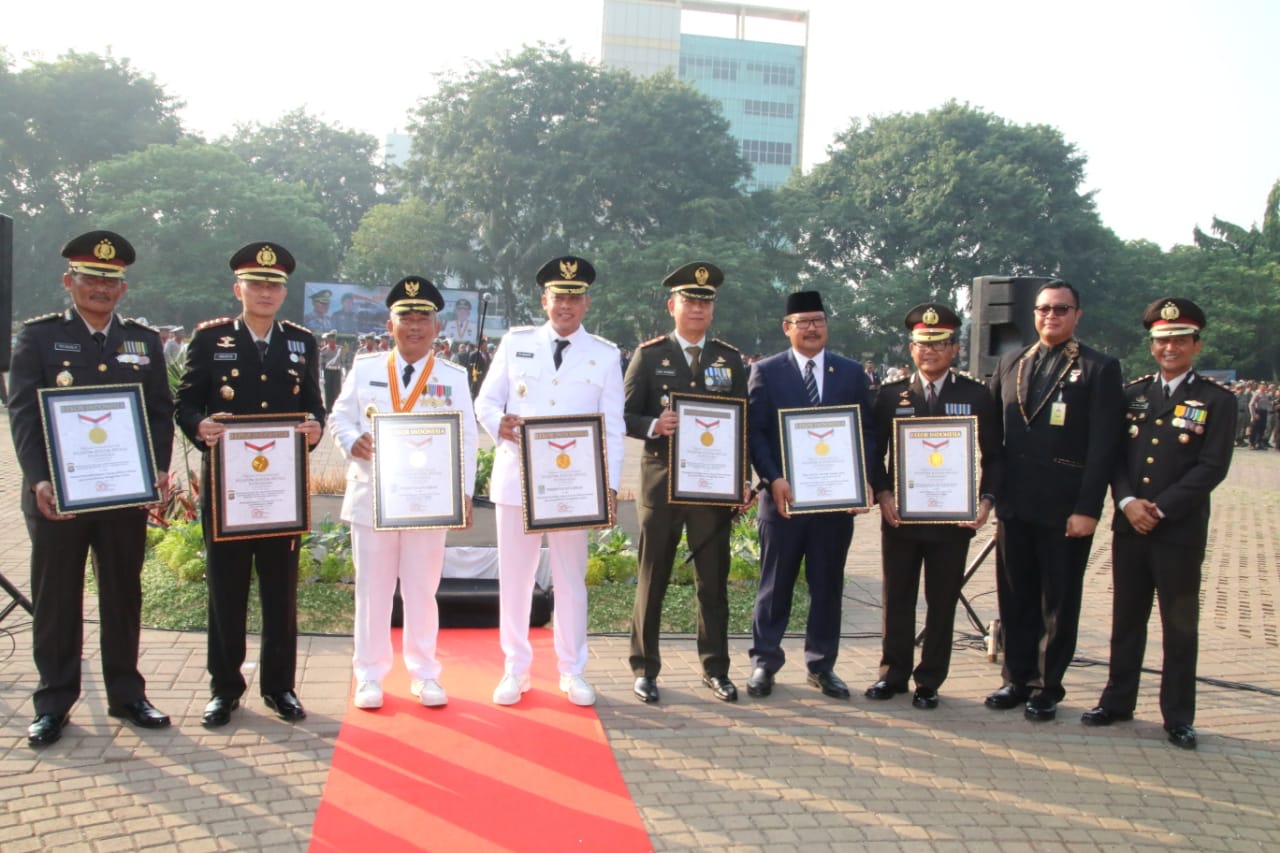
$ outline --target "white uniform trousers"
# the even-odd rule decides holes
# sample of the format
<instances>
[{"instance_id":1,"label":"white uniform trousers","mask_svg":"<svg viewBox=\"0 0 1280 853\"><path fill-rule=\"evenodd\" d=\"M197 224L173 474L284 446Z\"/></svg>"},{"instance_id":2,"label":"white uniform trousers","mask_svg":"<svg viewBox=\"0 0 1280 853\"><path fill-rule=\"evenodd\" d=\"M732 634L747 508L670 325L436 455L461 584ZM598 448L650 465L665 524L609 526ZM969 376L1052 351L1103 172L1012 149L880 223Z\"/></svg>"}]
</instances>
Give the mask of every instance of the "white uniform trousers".
<instances>
[{"instance_id":1,"label":"white uniform trousers","mask_svg":"<svg viewBox=\"0 0 1280 853\"><path fill-rule=\"evenodd\" d=\"M497 503L495 507L499 552L500 594L500 643L505 656L505 673L519 678L528 672L532 661L532 649L529 639L530 614L543 534L525 534L522 506ZM582 529L546 533L554 594L554 639L560 675L582 675L587 664L587 593L585 584L588 532Z\"/></svg>"},{"instance_id":2,"label":"white uniform trousers","mask_svg":"<svg viewBox=\"0 0 1280 853\"><path fill-rule=\"evenodd\" d=\"M439 620L435 595L442 575L446 530L377 531L370 526L352 523L352 541L356 570L353 670L357 681L381 682L391 669L393 661L390 623L397 577L400 583L403 612L402 654L411 679L438 679L441 671L436 655Z\"/></svg>"}]
</instances>

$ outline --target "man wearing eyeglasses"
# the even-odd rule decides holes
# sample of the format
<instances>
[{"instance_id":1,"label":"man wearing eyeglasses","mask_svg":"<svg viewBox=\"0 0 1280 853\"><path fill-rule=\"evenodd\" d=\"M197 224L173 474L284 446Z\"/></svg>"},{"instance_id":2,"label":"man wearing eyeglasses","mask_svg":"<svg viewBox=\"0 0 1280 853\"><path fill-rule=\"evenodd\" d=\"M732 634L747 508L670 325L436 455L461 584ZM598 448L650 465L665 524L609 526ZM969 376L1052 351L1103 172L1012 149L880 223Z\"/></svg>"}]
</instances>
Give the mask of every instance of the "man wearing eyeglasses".
<instances>
[{"instance_id":1,"label":"man wearing eyeglasses","mask_svg":"<svg viewBox=\"0 0 1280 853\"><path fill-rule=\"evenodd\" d=\"M758 698L769 695L785 658L781 643L790 617L794 587L802 562L811 595L804 647L808 683L832 698L849 699L849 688L833 671L839 648L844 567L853 532L853 514L866 513L867 509L795 515L791 514L792 486L783 476L779 410L859 404L865 459L877 459L868 379L860 363L827 351L827 317L819 292L795 292L788 295L782 328L792 347L753 364L748 383L748 444L751 461L763 484L758 515L761 555L761 574L753 616L752 670L747 693Z\"/></svg>"},{"instance_id":2,"label":"man wearing eyeglasses","mask_svg":"<svg viewBox=\"0 0 1280 853\"><path fill-rule=\"evenodd\" d=\"M917 686L911 704L925 710L938 706L938 690L948 675L953 639L955 609L960 595L970 540L987 521L1001 477L1001 426L996 403L983 383L950 369L960 347L956 335L961 318L946 305L927 303L911 308L904 320L917 373L882 387L875 403L876 442L881 454L872 464L870 476L882 518L883 632L879 679L864 692L867 698L884 701L907 691L912 675ZM981 453L981 476L978 485L979 505L975 521L947 524L904 521L899 516L895 493L895 458L889 453L898 419L974 416ZM916 605L923 563L927 612L920 662L913 670Z\"/></svg>"},{"instance_id":3,"label":"man wearing eyeglasses","mask_svg":"<svg viewBox=\"0 0 1280 853\"><path fill-rule=\"evenodd\" d=\"M1226 477L1232 456L1236 419L1235 401L1230 391L1193 371L1193 361L1202 349L1200 333L1206 322L1203 310L1188 298L1168 297L1154 301L1144 313L1143 322L1150 336L1150 350L1160 370L1126 385L1128 430L1124 449L1111 483L1116 509L1113 520L1113 615L1109 679L1097 706L1081 716L1084 725L1101 726L1133 719L1153 597L1158 596L1163 642L1160 706L1169 742L1184 749L1197 748L1194 724L1200 582L1210 514L1210 492Z\"/></svg>"},{"instance_id":4,"label":"man wearing eyeglasses","mask_svg":"<svg viewBox=\"0 0 1280 853\"><path fill-rule=\"evenodd\" d=\"M109 714L144 728L166 728L171 720L146 700L144 679L137 669L142 595L140 578L146 542L146 508L130 507L71 514L58 512L46 448L39 389L140 383L143 389L145 412L158 470L143 474L154 477L161 492L166 488L173 436L172 403L159 333L137 320L120 318L114 310L128 289L124 270L135 261L135 250L121 235L99 229L69 240L61 251L68 264L61 282L73 307L26 321L16 341L11 370L10 426L23 480L21 504L31 542L32 644L39 682L33 698L36 716L27 733L30 747L45 747L59 740L81 690L84 575L87 555L92 550L98 587L101 657Z\"/></svg>"},{"instance_id":5,"label":"man wearing eyeglasses","mask_svg":"<svg viewBox=\"0 0 1280 853\"><path fill-rule=\"evenodd\" d=\"M1034 324L1040 341L1026 350L1009 353L1000 362L989 385L1002 410L1005 476L997 504L998 528L997 585L1005 652L1002 687L985 698L986 706L1002 711L1023 705L1026 718L1036 721L1052 720L1065 693L1062 682L1075 650L1085 568L1120 444L1125 404L1118 361L1077 341L1074 334L1082 312L1078 291L1063 280L1042 283L1035 297Z\"/></svg>"}]
</instances>

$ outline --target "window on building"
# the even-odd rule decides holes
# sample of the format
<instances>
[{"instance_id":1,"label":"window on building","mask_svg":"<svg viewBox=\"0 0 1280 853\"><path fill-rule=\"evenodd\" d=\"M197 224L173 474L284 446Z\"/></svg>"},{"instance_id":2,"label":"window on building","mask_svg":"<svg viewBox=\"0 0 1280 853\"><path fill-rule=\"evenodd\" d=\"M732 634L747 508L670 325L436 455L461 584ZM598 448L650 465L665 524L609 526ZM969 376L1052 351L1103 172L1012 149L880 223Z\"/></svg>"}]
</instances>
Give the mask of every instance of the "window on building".
<instances>
[{"instance_id":1,"label":"window on building","mask_svg":"<svg viewBox=\"0 0 1280 853\"><path fill-rule=\"evenodd\" d=\"M741 142L741 154L748 162L772 165L793 165L793 147L792 143L744 139Z\"/></svg>"},{"instance_id":2,"label":"window on building","mask_svg":"<svg viewBox=\"0 0 1280 853\"><path fill-rule=\"evenodd\" d=\"M774 85L790 87L796 87L796 69L792 66L769 63L763 63L749 62L746 69L748 74L758 74L762 83L766 85Z\"/></svg>"},{"instance_id":3,"label":"window on building","mask_svg":"<svg viewBox=\"0 0 1280 853\"><path fill-rule=\"evenodd\" d=\"M746 99L744 111L746 115L772 117L790 119L795 118L795 105L790 103Z\"/></svg>"},{"instance_id":4,"label":"window on building","mask_svg":"<svg viewBox=\"0 0 1280 853\"><path fill-rule=\"evenodd\" d=\"M711 57L689 56L681 55L680 60L680 68L679 72L681 80L700 79L705 79L737 81L738 62L731 60Z\"/></svg>"}]
</instances>

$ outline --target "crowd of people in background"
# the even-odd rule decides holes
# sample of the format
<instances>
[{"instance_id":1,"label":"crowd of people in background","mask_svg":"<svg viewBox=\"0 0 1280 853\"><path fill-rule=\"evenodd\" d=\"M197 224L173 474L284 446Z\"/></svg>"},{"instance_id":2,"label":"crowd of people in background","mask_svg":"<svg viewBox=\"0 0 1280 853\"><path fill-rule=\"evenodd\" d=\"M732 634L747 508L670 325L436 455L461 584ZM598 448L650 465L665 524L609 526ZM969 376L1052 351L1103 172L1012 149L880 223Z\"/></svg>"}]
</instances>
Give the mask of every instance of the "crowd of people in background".
<instances>
[{"instance_id":1,"label":"crowd of people in background","mask_svg":"<svg viewBox=\"0 0 1280 853\"><path fill-rule=\"evenodd\" d=\"M1241 380L1232 384L1231 389L1236 394L1237 412L1237 427L1236 446L1241 447L1247 446L1255 450L1280 449L1280 383L1249 380Z\"/></svg>"}]
</instances>

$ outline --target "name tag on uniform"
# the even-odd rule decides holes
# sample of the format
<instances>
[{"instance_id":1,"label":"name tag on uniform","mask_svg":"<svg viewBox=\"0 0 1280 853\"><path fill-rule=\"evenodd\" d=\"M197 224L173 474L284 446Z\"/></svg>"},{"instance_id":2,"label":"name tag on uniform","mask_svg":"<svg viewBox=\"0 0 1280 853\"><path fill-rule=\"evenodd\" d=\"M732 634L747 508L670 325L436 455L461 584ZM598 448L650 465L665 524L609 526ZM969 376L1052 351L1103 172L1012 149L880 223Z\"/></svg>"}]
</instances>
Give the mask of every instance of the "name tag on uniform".
<instances>
[{"instance_id":1,"label":"name tag on uniform","mask_svg":"<svg viewBox=\"0 0 1280 853\"><path fill-rule=\"evenodd\" d=\"M516 351L516 358L534 358L535 354L532 352L524 352Z\"/></svg>"},{"instance_id":2,"label":"name tag on uniform","mask_svg":"<svg viewBox=\"0 0 1280 853\"><path fill-rule=\"evenodd\" d=\"M237 360L237 352L216 352L212 355L215 361L224 360Z\"/></svg>"},{"instance_id":3,"label":"name tag on uniform","mask_svg":"<svg viewBox=\"0 0 1280 853\"><path fill-rule=\"evenodd\" d=\"M383 381L372 381L372 379L369 383L370 386L383 388L388 387L388 383Z\"/></svg>"},{"instance_id":4,"label":"name tag on uniform","mask_svg":"<svg viewBox=\"0 0 1280 853\"><path fill-rule=\"evenodd\" d=\"M54 342L54 351L81 352L81 347L78 343L58 342Z\"/></svg>"},{"instance_id":5,"label":"name tag on uniform","mask_svg":"<svg viewBox=\"0 0 1280 853\"><path fill-rule=\"evenodd\" d=\"M676 373L675 369L670 367L664 368L655 368L655 376L668 376L673 377Z\"/></svg>"},{"instance_id":6,"label":"name tag on uniform","mask_svg":"<svg viewBox=\"0 0 1280 853\"><path fill-rule=\"evenodd\" d=\"M1056 426L1061 426L1065 424L1067 409L1067 405L1062 402L1055 402L1051 405L1050 420L1050 424Z\"/></svg>"}]
</instances>

